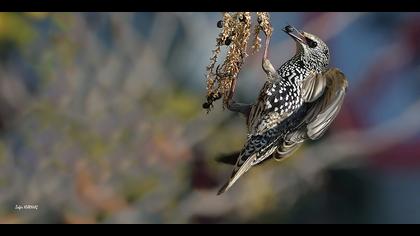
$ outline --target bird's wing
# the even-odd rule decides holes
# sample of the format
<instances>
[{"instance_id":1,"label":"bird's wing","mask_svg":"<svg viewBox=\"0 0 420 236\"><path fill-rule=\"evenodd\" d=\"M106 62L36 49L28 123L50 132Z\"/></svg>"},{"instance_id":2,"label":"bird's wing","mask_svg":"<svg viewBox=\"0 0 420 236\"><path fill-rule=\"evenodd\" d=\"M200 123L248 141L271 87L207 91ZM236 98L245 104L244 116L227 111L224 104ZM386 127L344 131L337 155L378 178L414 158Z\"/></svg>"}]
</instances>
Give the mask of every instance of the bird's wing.
<instances>
[{"instance_id":1,"label":"bird's wing","mask_svg":"<svg viewBox=\"0 0 420 236\"><path fill-rule=\"evenodd\" d=\"M287 135L284 140L279 140L280 142L275 157L276 160L281 160L290 155L307 139L318 139L323 135L339 112L343 102L347 87L347 80L343 73L335 68L333 68L320 75L314 76L319 82L313 82L305 81L304 85L308 85L303 90L305 91L304 95L309 102L309 107L306 115L299 126L300 126L297 130Z\"/></svg>"},{"instance_id":2,"label":"bird's wing","mask_svg":"<svg viewBox=\"0 0 420 236\"><path fill-rule=\"evenodd\" d=\"M305 119L307 124L306 129L306 133L309 138L314 140L320 138L331 124L338 114L344 101L344 97L346 93L348 84L347 80L344 74L340 70L333 68L326 71L323 75L325 79L326 83L326 87L324 92L321 98L314 102L314 106L310 110L307 115Z\"/></svg>"},{"instance_id":3,"label":"bird's wing","mask_svg":"<svg viewBox=\"0 0 420 236\"><path fill-rule=\"evenodd\" d=\"M311 73L310 75L305 78L302 82L302 95L301 95L305 103L306 102L312 102L319 98L323 93L326 86L326 78L320 73Z\"/></svg>"},{"instance_id":4,"label":"bird's wing","mask_svg":"<svg viewBox=\"0 0 420 236\"><path fill-rule=\"evenodd\" d=\"M252 135L257 135L262 134L268 130L275 127L292 114L291 110L281 112L279 109L283 104L285 107L287 101L279 99L282 94L280 85L270 82L266 82L261 90L258 98L258 102L252 106L250 113L247 119L248 131Z\"/></svg>"},{"instance_id":5,"label":"bird's wing","mask_svg":"<svg viewBox=\"0 0 420 236\"><path fill-rule=\"evenodd\" d=\"M302 144L304 140L305 139L302 139L298 141L292 141L289 139L284 139L286 140L281 140L280 144L278 146L276 151L276 155L273 156L275 160L277 160L279 161L284 159L284 157L287 157L292 155ZM298 132L293 132L296 133Z\"/></svg>"}]
</instances>

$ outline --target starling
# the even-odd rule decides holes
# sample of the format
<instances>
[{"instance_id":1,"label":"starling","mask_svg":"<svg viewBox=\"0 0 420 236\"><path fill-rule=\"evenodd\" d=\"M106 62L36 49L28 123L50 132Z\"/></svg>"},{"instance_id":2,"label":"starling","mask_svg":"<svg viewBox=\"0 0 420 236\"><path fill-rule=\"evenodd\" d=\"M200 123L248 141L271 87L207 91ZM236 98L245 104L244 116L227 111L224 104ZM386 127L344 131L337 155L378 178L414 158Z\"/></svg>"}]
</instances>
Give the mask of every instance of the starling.
<instances>
[{"instance_id":1,"label":"starling","mask_svg":"<svg viewBox=\"0 0 420 236\"><path fill-rule=\"evenodd\" d=\"M266 82L261 90L257 100L254 104L241 104L230 100L227 109L244 114L247 119L248 133L247 140L242 150L236 158L234 169L229 180L220 190L218 194L225 192L246 172L253 166L272 158L279 161L289 156L306 140L314 140L319 138L323 135L337 115L342 105L347 88L347 80L343 73L336 68L328 68L330 55L328 47L319 37L299 30L289 25L283 29L296 43L296 54L276 70L268 59L268 48L271 36L266 35L265 47L262 66L267 76ZM223 162L229 163L228 159Z\"/></svg>"}]
</instances>

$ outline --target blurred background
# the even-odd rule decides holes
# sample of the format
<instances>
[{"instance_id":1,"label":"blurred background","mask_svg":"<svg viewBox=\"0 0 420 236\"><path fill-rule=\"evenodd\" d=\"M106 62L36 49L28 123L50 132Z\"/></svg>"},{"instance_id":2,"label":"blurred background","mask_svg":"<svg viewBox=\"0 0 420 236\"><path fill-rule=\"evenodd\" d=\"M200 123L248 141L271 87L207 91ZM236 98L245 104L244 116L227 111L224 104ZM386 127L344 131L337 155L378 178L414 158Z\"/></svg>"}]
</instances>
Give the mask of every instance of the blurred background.
<instances>
[{"instance_id":1,"label":"blurred background","mask_svg":"<svg viewBox=\"0 0 420 236\"><path fill-rule=\"evenodd\" d=\"M230 175L232 167L215 161L217 157L237 151L243 146L246 135L245 119L222 108L219 100L209 114L200 107L205 100L205 71L219 32L216 24L222 13L150 13L0 13L0 223L420 223L420 43L420 13L270 13L274 30L270 53L273 64L279 66L294 54L296 44L279 29L288 24L320 36L328 43L332 57L331 66L340 68L348 77L349 87L343 108L327 134L320 140L306 143L293 157L281 163L271 161L250 170L227 194L216 196L217 191ZM241 102L253 103L264 81L260 53L248 58L239 80L235 98ZM38 210L15 211L15 204L37 204Z\"/></svg>"}]
</instances>

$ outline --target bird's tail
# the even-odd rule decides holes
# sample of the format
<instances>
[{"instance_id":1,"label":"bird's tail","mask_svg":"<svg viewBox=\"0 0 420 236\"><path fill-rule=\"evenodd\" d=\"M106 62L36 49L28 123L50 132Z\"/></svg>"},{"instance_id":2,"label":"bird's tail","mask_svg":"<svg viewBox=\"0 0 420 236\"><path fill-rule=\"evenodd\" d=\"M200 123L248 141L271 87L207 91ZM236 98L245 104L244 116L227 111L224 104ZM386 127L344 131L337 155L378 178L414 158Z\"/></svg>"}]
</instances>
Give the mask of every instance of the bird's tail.
<instances>
[{"instance_id":1,"label":"bird's tail","mask_svg":"<svg viewBox=\"0 0 420 236\"><path fill-rule=\"evenodd\" d=\"M229 189L239 178L253 166L260 163L270 156L274 152L277 147L277 142L279 138L278 129L273 128L260 135L251 136L249 137L245 146L238 157L233 171L229 180L219 191L218 194L219 195L223 193Z\"/></svg>"},{"instance_id":2,"label":"bird's tail","mask_svg":"<svg viewBox=\"0 0 420 236\"><path fill-rule=\"evenodd\" d=\"M228 182L218 191L217 195L219 195L227 191L239 178L240 177L251 168L253 161L255 161L256 157L256 154L254 154L243 163L241 163L241 156L238 158L236 166Z\"/></svg>"}]
</instances>

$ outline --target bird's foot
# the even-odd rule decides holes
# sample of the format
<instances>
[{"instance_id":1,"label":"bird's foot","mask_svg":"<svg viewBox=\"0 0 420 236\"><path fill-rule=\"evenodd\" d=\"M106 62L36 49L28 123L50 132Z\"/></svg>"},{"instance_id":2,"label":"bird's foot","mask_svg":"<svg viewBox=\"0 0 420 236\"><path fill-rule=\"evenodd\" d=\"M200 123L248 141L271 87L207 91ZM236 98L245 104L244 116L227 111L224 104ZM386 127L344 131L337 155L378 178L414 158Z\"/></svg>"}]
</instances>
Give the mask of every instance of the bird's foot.
<instances>
[{"instance_id":1,"label":"bird's foot","mask_svg":"<svg viewBox=\"0 0 420 236\"><path fill-rule=\"evenodd\" d=\"M238 103L232 100L229 100L227 107L230 111L242 113L243 115L248 116L251 109L252 105L248 104Z\"/></svg>"},{"instance_id":2,"label":"bird's foot","mask_svg":"<svg viewBox=\"0 0 420 236\"><path fill-rule=\"evenodd\" d=\"M276 70L269 60L270 59L264 58L263 57L262 66L262 67L268 78L268 80L272 81L280 78Z\"/></svg>"}]
</instances>

